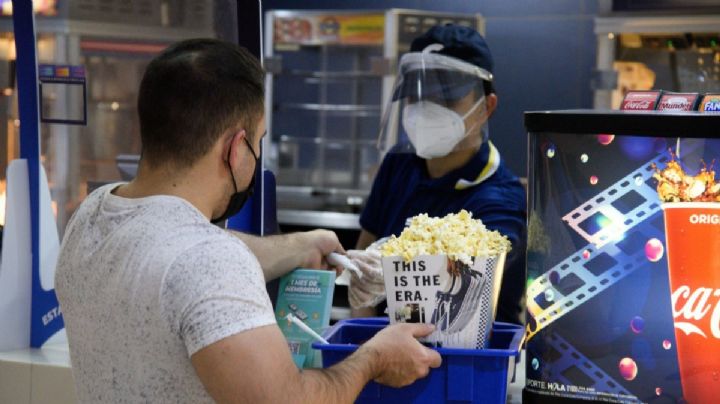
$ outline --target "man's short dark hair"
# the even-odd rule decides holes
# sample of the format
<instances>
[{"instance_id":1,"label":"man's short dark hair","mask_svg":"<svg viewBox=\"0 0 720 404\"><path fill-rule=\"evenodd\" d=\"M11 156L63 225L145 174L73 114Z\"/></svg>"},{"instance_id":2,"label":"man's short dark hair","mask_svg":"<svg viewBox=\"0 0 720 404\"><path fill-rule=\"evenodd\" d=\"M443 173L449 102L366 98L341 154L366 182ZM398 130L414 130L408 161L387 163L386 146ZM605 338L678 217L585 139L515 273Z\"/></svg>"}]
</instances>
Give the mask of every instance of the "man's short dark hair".
<instances>
[{"instance_id":1,"label":"man's short dark hair","mask_svg":"<svg viewBox=\"0 0 720 404\"><path fill-rule=\"evenodd\" d=\"M245 129L248 136L253 137L257 125L263 114L264 102L264 72L257 59L245 49L237 45L213 39L191 39L172 45L151 61L146 70L140 86L138 103L143 159L152 166L170 163L177 167L189 167L209 151L221 136L231 130Z\"/></svg>"}]
</instances>

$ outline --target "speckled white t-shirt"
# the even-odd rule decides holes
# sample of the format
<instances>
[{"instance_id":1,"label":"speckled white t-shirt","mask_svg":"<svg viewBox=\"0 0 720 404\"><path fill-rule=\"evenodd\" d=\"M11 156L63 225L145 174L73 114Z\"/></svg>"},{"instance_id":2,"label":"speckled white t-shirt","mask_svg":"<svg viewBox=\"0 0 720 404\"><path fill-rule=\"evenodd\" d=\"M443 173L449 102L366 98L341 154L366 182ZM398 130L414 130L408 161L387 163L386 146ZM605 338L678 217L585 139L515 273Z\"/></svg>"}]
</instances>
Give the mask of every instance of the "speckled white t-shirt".
<instances>
[{"instance_id":1,"label":"speckled white t-shirt","mask_svg":"<svg viewBox=\"0 0 720 404\"><path fill-rule=\"evenodd\" d=\"M191 365L190 356L197 351L228 336L276 322L259 263L243 242L212 224L191 204L180 198L169 196L156 196L134 199L122 198L111 193L118 183L99 188L86 198L68 225L58 261L55 284L68 334L73 374L80 403L150 402L155 403L193 403L212 402Z\"/></svg>"}]
</instances>

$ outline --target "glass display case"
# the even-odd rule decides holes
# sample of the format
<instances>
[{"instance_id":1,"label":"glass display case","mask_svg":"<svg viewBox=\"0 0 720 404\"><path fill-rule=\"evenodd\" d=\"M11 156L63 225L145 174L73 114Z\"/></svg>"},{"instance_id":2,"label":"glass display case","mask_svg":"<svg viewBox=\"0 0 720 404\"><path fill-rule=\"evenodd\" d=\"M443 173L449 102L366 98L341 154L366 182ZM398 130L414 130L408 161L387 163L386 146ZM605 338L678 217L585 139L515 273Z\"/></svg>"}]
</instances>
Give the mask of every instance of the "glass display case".
<instances>
[{"instance_id":1,"label":"glass display case","mask_svg":"<svg viewBox=\"0 0 720 404\"><path fill-rule=\"evenodd\" d=\"M369 191L381 158L376 145L382 112L389 98L395 74L395 64L398 57L409 49L411 40L436 24L455 23L483 31L483 20L479 15L455 14L409 10L391 9L386 11L356 11L342 10L300 11L277 10L266 13L264 55L267 72L266 111L268 131L264 145L265 164L277 175L278 219L280 224L316 226L327 222L323 216L332 211L332 228L358 229L357 216Z\"/></svg>"},{"instance_id":2,"label":"glass display case","mask_svg":"<svg viewBox=\"0 0 720 404\"><path fill-rule=\"evenodd\" d=\"M714 173L720 153L720 114L577 110L525 113L525 123L529 133L529 184L527 274L526 385L523 403L556 402L559 397L603 402L714 402L719 389L720 347L720 178Z\"/></svg>"},{"instance_id":3,"label":"glass display case","mask_svg":"<svg viewBox=\"0 0 720 404\"><path fill-rule=\"evenodd\" d=\"M653 15L636 16L632 14L619 14L596 18L595 25L598 46L597 69L593 84L595 92L594 108L618 108L627 91L657 89L679 92L720 93L720 14L707 13L703 15Z\"/></svg>"},{"instance_id":4,"label":"glass display case","mask_svg":"<svg viewBox=\"0 0 720 404\"><path fill-rule=\"evenodd\" d=\"M89 192L98 184L122 180L115 162L118 154L140 154L139 126L136 109L137 88L147 63L170 43L187 38L216 36L213 27L213 2L209 0L194 1L192 5L176 0L123 2L119 1L82 0L70 2L35 1L38 64L84 65L87 78L87 125L42 124L40 128L42 162L47 174L60 236L75 209ZM5 169L9 161L19 157L17 98L14 79L15 53L10 1L2 0L0 4L0 99L0 131L5 141L0 143L0 188L4 188ZM49 91L49 85L43 93L43 115L54 116L58 110L73 116L83 105L65 91Z\"/></svg>"}]
</instances>

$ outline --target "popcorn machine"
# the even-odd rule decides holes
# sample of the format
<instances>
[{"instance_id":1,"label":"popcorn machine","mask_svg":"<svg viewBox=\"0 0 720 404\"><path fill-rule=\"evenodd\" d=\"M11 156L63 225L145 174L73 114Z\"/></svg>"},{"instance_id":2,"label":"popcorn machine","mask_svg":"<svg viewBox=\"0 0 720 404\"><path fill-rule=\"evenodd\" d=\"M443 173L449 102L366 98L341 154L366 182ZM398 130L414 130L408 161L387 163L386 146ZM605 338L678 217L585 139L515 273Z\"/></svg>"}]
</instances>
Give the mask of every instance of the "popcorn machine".
<instances>
[{"instance_id":1,"label":"popcorn machine","mask_svg":"<svg viewBox=\"0 0 720 404\"><path fill-rule=\"evenodd\" d=\"M382 111L390 96L397 58L408 49L413 39L434 25L451 23L473 27L482 33L484 27L481 15L453 14L411 10L391 9L386 11L269 11L265 19L265 67L268 72L266 86L266 117L268 132L264 146L265 164L277 174L278 218L279 225L321 226L339 229L359 229L357 216L368 193L381 158L376 143Z\"/></svg>"}]
</instances>

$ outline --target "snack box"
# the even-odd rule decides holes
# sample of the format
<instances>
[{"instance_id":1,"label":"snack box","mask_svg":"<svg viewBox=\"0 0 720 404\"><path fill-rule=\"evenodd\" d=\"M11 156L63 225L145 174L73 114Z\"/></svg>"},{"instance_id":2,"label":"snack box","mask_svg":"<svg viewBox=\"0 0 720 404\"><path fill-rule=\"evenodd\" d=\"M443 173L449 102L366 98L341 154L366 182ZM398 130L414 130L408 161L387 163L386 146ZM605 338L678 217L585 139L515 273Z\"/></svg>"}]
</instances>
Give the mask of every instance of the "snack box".
<instances>
[{"instance_id":1,"label":"snack box","mask_svg":"<svg viewBox=\"0 0 720 404\"><path fill-rule=\"evenodd\" d=\"M452 260L445 255L420 255L407 262L401 256L386 256L381 259L384 274L388 311L391 324L400 323L424 323L433 324L437 327L433 333L421 340L441 347L467 349L486 348L494 319L502 279L505 257L504 253L497 256L487 257L472 257L471 266L458 260Z\"/></svg>"},{"instance_id":2,"label":"snack box","mask_svg":"<svg viewBox=\"0 0 720 404\"><path fill-rule=\"evenodd\" d=\"M699 105L698 110L705 113L720 113L720 94L706 94L703 98Z\"/></svg>"},{"instance_id":3,"label":"snack box","mask_svg":"<svg viewBox=\"0 0 720 404\"><path fill-rule=\"evenodd\" d=\"M620 107L621 110L653 110L655 109L662 94L662 91L629 91L624 98Z\"/></svg>"},{"instance_id":4,"label":"snack box","mask_svg":"<svg viewBox=\"0 0 720 404\"><path fill-rule=\"evenodd\" d=\"M661 97L656 108L659 111L674 112L691 111L695 110L697 105L700 100L700 96L699 93L684 93L664 92Z\"/></svg>"},{"instance_id":5,"label":"snack box","mask_svg":"<svg viewBox=\"0 0 720 404\"><path fill-rule=\"evenodd\" d=\"M444 360L439 368L431 370L428 376L406 387L397 389L371 382L365 387L355 403L424 403L457 402L481 404L505 403L506 399L509 363L518 357L524 331L520 325L494 322L489 347L485 349L470 349L436 348ZM327 368L344 359L355 351L362 344L388 325L388 318L369 318L344 320L337 323L325 332L323 336L330 344L313 343L313 348L322 351L323 367Z\"/></svg>"}]
</instances>

